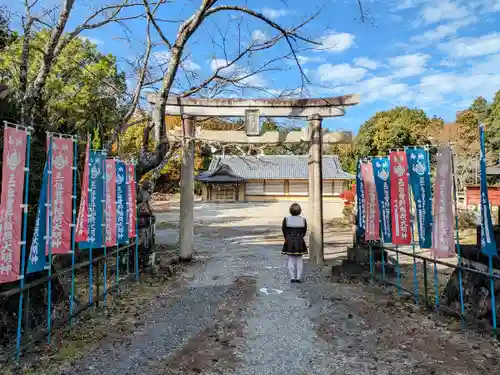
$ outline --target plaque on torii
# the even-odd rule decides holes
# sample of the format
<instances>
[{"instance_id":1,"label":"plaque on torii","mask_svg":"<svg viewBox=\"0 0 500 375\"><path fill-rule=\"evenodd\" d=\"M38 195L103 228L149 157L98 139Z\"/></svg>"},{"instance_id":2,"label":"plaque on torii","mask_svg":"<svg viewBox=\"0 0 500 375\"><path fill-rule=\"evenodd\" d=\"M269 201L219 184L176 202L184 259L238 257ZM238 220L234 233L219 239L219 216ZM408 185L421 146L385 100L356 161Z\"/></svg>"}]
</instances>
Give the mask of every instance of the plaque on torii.
<instances>
[{"instance_id":1,"label":"plaque on torii","mask_svg":"<svg viewBox=\"0 0 500 375\"><path fill-rule=\"evenodd\" d=\"M179 230L180 258L187 260L192 258L194 239L194 143L189 140L198 138L206 142L237 144L272 144L310 142L308 163L310 216L308 218L310 231L309 240L310 259L314 264L322 265L324 260L322 181L322 144L352 143L352 132L340 131L329 132L321 128L323 118L344 116L346 107L359 104L359 95L353 94L338 97L305 99L214 99L169 97L164 114L154 113L152 118L161 119L165 114L183 116L182 129L167 130L167 134L183 139L183 155L181 159L181 193ZM271 131L260 134L260 117L280 117L303 118L308 120L309 126L301 131ZM196 117L245 117L245 131L204 130L196 126ZM157 98L157 94L147 94L148 103L155 105Z\"/></svg>"}]
</instances>

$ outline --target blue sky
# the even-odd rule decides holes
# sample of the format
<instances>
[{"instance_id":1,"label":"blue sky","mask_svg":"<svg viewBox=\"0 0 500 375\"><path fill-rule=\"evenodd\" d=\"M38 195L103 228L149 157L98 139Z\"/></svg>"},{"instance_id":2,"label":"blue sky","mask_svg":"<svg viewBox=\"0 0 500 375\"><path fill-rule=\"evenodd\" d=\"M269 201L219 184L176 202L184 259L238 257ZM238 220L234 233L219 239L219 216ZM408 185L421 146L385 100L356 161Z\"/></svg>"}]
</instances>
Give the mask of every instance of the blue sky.
<instances>
[{"instance_id":1,"label":"blue sky","mask_svg":"<svg viewBox=\"0 0 500 375\"><path fill-rule=\"evenodd\" d=\"M481 95L489 101L500 87L500 0L363 0L364 11L370 20L362 24L357 1L299 0L220 0L221 4L246 5L285 26L296 25L322 7L322 13L303 28L301 35L322 43L321 47L301 43L297 44L299 58L311 83L306 86L307 95L315 97L360 93L361 105L349 109L345 117L325 121L325 125L332 129L358 130L360 125L377 111L400 105L423 108L428 114L443 117L445 121L453 121L457 110L467 107L475 97ZM261 21L245 17L241 22L235 13L222 13L208 19L193 36L188 45L184 61L185 72L180 73L176 88L180 90L195 84L211 74L214 68L237 52L239 35L242 46L252 40L265 40L278 34ZM242 90L226 92L224 96L268 97L284 90L292 90L300 86L300 75L292 60L282 57L290 52L286 42L280 42L277 46L244 59L232 68L242 74L252 71L275 59L269 69L247 79L245 83L252 87ZM101 51L117 55L123 70L130 70L126 62L142 50L144 39L144 19L127 22L128 31L114 24L83 34L98 45ZM178 0L161 8L158 16L164 19L181 20L191 15L201 0ZM90 3L103 3L103 0L85 1L71 17L70 28L78 24ZM168 51L155 35L154 56L158 64L168 58ZM178 23L163 23L166 35L174 39ZM59 0L40 0L45 7ZM225 50L221 46L225 39ZM129 82L133 84L132 74Z\"/></svg>"}]
</instances>

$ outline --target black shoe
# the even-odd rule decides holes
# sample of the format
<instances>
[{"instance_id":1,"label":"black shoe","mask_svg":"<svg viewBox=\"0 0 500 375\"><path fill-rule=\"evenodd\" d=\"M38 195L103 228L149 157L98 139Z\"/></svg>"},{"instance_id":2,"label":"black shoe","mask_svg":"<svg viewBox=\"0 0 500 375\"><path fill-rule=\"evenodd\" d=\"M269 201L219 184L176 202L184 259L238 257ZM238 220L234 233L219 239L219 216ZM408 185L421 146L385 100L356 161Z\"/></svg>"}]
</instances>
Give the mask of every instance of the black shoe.
<instances>
[{"instance_id":1,"label":"black shoe","mask_svg":"<svg viewBox=\"0 0 500 375\"><path fill-rule=\"evenodd\" d=\"M295 279L291 279L291 281L290 279L291 283L295 283L298 281Z\"/></svg>"},{"instance_id":2,"label":"black shoe","mask_svg":"<svg viewBox=\"0 0 500 375\"><path fill-rule=\"evenodd\" d=\"M298 283L302 283L302 280L298 279L296 279L295 282Z\"/></svg>"}]
</instances>

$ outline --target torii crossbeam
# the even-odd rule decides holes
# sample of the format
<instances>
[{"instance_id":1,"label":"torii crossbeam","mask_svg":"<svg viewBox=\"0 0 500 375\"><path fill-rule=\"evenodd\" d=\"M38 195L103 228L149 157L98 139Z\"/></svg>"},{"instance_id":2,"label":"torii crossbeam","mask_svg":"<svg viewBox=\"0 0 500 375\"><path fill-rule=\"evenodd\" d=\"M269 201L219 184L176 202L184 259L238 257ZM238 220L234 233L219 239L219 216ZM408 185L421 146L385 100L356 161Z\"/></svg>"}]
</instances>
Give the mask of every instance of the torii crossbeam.
<instances>
[{"instance_id":1,"label":"torii crossbeam","mask_svg":"<svg viewBox=\"0 0 500 375\"><path fill-rule=\"evenodd\" d=\"M182 129L169 131L172 136L184 137L181 171L180 234L180 258L187 260L192 257L194 238L194 143L192 139L198 138L206 141L248 144L269 144L309 142L309 193L311 217L309 217L310 229L310 258L315 264L322 265L324 260L322 185L322 144L352 143L352 132L327 132L322 129L322 118L344 116L346 107L359 104L359 95L353 94L337 97L301 99L213 99L168 97L165 113L153 113L153 118L157 119L166 114L183 116ZM260 126L260 117L278 117L307 118L310 126L303 131L281 132L267 132L261 135ZM214 131L195 129L196 117L245 117L245 131ZM158 101L158 95L153 93L147 95L148 102L153 105Z\"/></svg>"}]
</instances>

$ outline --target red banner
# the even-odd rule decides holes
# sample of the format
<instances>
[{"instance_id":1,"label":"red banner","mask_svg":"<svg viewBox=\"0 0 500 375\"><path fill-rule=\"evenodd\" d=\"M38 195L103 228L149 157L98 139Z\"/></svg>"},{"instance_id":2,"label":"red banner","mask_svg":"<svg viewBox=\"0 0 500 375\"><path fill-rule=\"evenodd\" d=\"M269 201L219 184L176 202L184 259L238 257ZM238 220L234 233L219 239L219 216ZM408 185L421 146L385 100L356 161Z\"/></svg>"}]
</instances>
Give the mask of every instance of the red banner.
<instances>
[{"instance_id":1,"label":"red banner","mask_svg":"<svg viewBox=\"0 0 500 375\"><path fill-rule=\"evenodd\" d=\"M411 239L409 195L408 164L405 151L394 151L390 153L390 184L391 196L392 230L392 242L396 245L406 245L411 243Z\"/></svg>"},{"instance_id":2,"label":"red banner","mask_svg":"<svg viewBox=\"0 0 500 375\"><path fill-rule=\"evenodd\" d=\"M88 242L88 200L89 184L90 142L90 135L87 140L85 159L82 182L80 207L79 209L76 226L76 235L75 242Z\"/></svg>"},{"instance_id":3,"label":"red banner","mask_svg":"<svg viewBox=\"0 0 500 375\"><path fill-rule=\"evenodd\" d=\"M373 170L373 166L371 162L361 164L361 173L364 184L365 200L365 216L366 220L365 227L365 240L376 240L380 239L380 215Z\"/></svg>"},{"instance_id":4,"label":"red banner","mask_svg":"<svg viewBox=\"0 0 500 375\"><path fill-rule=\"evenodd\" d=\"M116 201L117 196L116 191L116 160L106 160L106 185L105 189L106 195L105 194L106 204L106 209L105 213L106 217L105 222L105 246L107 247L116 246L117 242L117 224Z\"/></svg>"},{"instance_id":5,"label":"red banner","mask_svg":"<svg viewBox=\"0 0 500 375\"><path fill-rule=\"evenodd\" d=\"M131 163L127 163L127 202L128 224L128 234L129 240L137 235L136 232L136 191L135 170L135 166Z\"/></svg>"},{"instance_id":6,"label":"red banner","mask_svg":"<svg viewBox=\"0 0 500 375\"><path fill-rule=\"evenodd\" d=\"M51 250L52 254L65 254L71 251L71 234L72 212L73 161L74 157L73 150L74 141L70 138L61 138L54 136L52 138L52 173L51 177L52 183L52 217Z\"/></svg>"},{"instance_id":7,"label":"red banner","mask_svg":"<svg viewBox=\"0 0 500 375\"><path fill-rule=\"evenodd\" d=\"M10 127L5 127L4 136L3 162L2 175L2 186L0 210L1 215L0 232L0 283L12 282L19 279L20 269L20 253L22 237L23 203L23 190L25 178L25 168L27 144L27 133L25 129L21 129Z\"/></svg>"}]
</instances>

